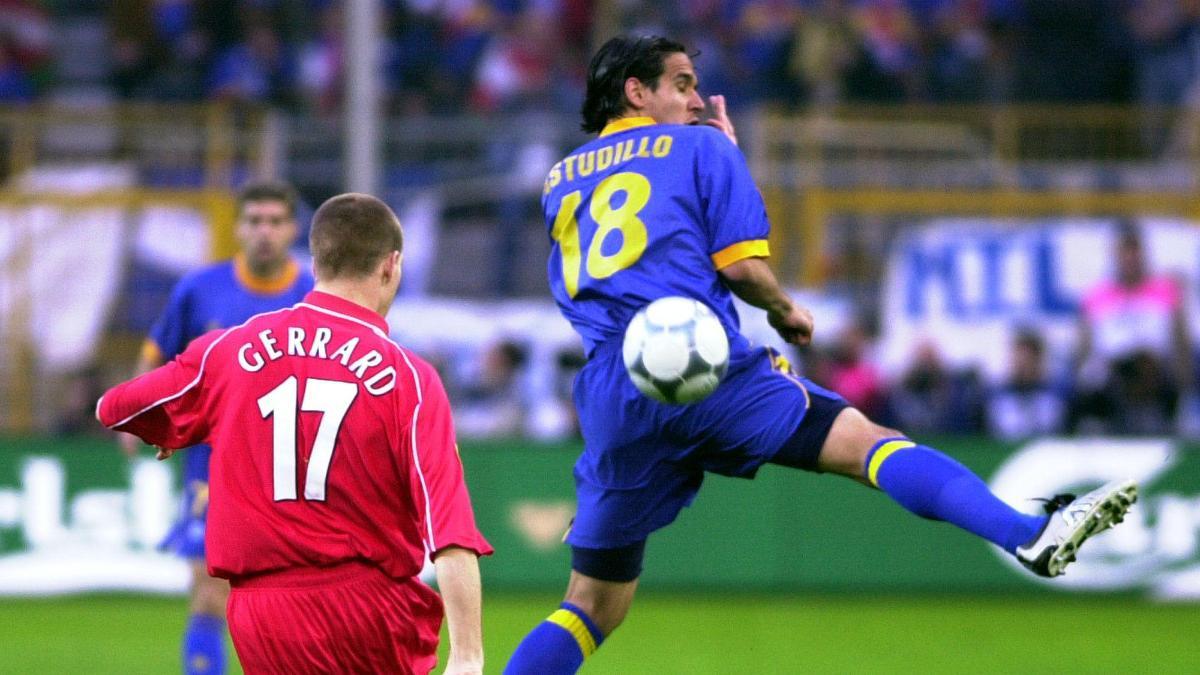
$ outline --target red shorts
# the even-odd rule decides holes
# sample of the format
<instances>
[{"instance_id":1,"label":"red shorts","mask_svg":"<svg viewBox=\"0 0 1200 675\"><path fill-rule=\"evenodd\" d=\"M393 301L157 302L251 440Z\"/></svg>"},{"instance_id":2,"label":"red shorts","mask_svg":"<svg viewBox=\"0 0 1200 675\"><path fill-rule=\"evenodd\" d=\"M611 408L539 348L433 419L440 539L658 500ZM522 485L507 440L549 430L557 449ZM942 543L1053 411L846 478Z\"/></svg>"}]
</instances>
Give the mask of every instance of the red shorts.
<instances>
[{"instance_id":1,"label":"red shorts","mask_svg":"<svg viewBox=\"0 0 1200 675\"><path fill-rule=\"evenodd\" d=\"M228 626L242 666L247 675L274 673L428 673L437 665L437 645L443 610L441 599L433 590L417 579L395 580L367 563L352 562L326 568L301 568L233 580L228 607Z\"/></svg>"}]
</instances>

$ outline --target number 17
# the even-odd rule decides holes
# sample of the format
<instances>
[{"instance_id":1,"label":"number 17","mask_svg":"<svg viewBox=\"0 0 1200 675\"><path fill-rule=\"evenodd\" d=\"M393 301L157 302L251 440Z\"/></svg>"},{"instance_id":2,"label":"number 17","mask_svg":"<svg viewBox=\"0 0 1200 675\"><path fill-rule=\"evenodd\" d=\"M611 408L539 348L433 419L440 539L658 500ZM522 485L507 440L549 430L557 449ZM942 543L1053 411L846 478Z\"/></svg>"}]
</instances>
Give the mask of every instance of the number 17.
<instances>
[{"instance_id":1,"label":"number 17","mask_svg":"<svg viewBox=\"0 0 1200 675\"><path fill-rule=\"evenodd\" d=\"M301 411L323 413L313 445L306 474L304 496L307 501L325 501L328 470L333 456L337 434L348 410L358 393L358 385L348 382L309 378L306 382L304 398L300 407ZM297 377L290 376L278 386L257 400L263 418L273 417L273 471L274 501L297 500L296 481L296 425L298 389Z\"/></svg>"}]
</instances>

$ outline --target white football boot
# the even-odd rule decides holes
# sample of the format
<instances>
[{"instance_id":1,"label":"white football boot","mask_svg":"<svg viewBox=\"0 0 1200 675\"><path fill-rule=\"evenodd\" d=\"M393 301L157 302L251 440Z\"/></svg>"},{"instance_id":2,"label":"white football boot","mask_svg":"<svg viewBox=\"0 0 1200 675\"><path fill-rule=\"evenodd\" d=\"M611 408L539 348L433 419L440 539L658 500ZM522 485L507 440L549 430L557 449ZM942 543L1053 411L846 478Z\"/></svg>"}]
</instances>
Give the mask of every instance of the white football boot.
<instances>
[{"instance_id":1,"label":"white football boot","mask_svg":"<svg viewBox=\"0 0 1200 675\"><path fill-rule=\"evenodd\" d=\"M1133 480L1127 479L1109 483L1078 498L1073 495L1058 495L1046 502L1045 508L1050 517L1042 530L1031 542L1016 549L1015 555L1022 564L1040 576L1053 577L1062 574L1066 566L1075 560L1077 551L1087 539L1120 523L1137 498L1137 485Z\"/></svg>"}]
</instances>

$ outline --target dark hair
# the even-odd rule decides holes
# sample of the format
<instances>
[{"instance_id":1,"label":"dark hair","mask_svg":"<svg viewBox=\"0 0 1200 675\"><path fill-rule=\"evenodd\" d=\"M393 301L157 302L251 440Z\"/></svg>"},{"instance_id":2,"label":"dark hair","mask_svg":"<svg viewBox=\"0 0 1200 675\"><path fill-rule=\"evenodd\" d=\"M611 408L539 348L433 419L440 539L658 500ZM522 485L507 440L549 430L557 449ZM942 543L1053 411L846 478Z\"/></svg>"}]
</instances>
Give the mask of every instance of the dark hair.
<instances>
[{"instance_id":1,"label":"dark hair","mask_svg":"<svg viewBox=\"0 0 1200 675\"><path fill-rule=\"evenodd\" d=\"M1039 355L1043 353L1045 345L1042 337L1040 333L1036 328L1029 326L1023 326L1018 328L1015 332L1013 340L1015 346L1027 349Z\"/></svg>"},{"instance_id":2,"label":"dark hair","mask_svg":"<svg viewBox=\"0 0 1200 675\"><path fill-rule=\"evenodd\" d=\"M683 44L669 39L657 36L634 37L618 36L607 41L594 55L588 67L586 96L581 110L583 121L581 125L582 130L589 133L599 133L610 120L619 116L629 104L624 93L624 84L628 78L635 77L652 90L656 90L658 79L664 71L664 59L672 53L688 53Z\"/></svg>"},{"instance_id":3,"label":"dark hair","mask_svg":"<svg viewBox=\"0 0 1200 675\"><path fill-rule=\"evenodd\" d=\"M282 202L288 209L288 216L296 216L296 191L286 183L277 183L277 181L259 181L259 183L249 183L238 192L238 216L241 212L249 202Z\"/></svg>"},{"instance_id":4,"label":"dark hair","mask_svg":"<svg viewBox=\"0 0 1200 675\"><path fill-rule=\"evenodd\" d=\"M511 367L515 369L524 365L527 359L527 350L519 343L510 339L506 339L500 343L497 347L498 352L502 355Z\"/></svg>"},{"instance_id":5,"label":"dark hair","mask_svg":"<svg viewBox=\"0 0 1200 675\"><path fill-rule=\"evenodd\" d=\"M271 181L249 183L238 192L236 203L239 216L247 203L263 201L277 201L286 205L289 216L295 217L297 197L296 191L286 183Z\"/></svg>"},{"instance_id":6,"label":"dark hair","mask_svg":"<svg viewBox=\"0 0 1200 675\"><path fill-rule=\"evenodd\" d=\"M314 214L309 239L309 244L318 278L324 279L347 277L362 277L368 275L381 260L392 252L402 250L403 238L401 226L393 211L382 201L372 196L358 193L345 193L331 198L322 204Z\"/></svg>"}]
</instances>

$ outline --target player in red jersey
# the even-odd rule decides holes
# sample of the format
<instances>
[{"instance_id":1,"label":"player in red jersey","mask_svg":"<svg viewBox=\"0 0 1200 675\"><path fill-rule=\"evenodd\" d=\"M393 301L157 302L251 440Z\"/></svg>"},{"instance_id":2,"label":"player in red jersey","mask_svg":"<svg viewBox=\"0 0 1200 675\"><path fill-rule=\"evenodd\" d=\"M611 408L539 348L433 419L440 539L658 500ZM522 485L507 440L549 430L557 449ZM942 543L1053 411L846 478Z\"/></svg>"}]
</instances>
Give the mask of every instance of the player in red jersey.
<instances>
[{"instance_id":1,"label":"player in red jersey","mask_svg":"<svg viewBox=\"0 0 1200 675\"><path fill-rule=\"evenodd\" d=\"M209 573L232 581L227 619L235 647L246 673L367 672L426 673L436 665L436 646L444 607L451 643L447 672L482 672L480 586L477 557L493 551L475 526L444 389L434 368L390 340L383 316L393 300L401 275L402 230L393 212L377 198L348 193L328 200L314 215L310 238L316 288L294 307L255 316L240 326L203 335L172 362L108 391L97 404L97 417L108 427L132 433L160 448L160 460L179 448L206 441L212 445L207 547ZM417 578L427 553L435 562L441 597Z\"/></svg>"}]
</instances>

